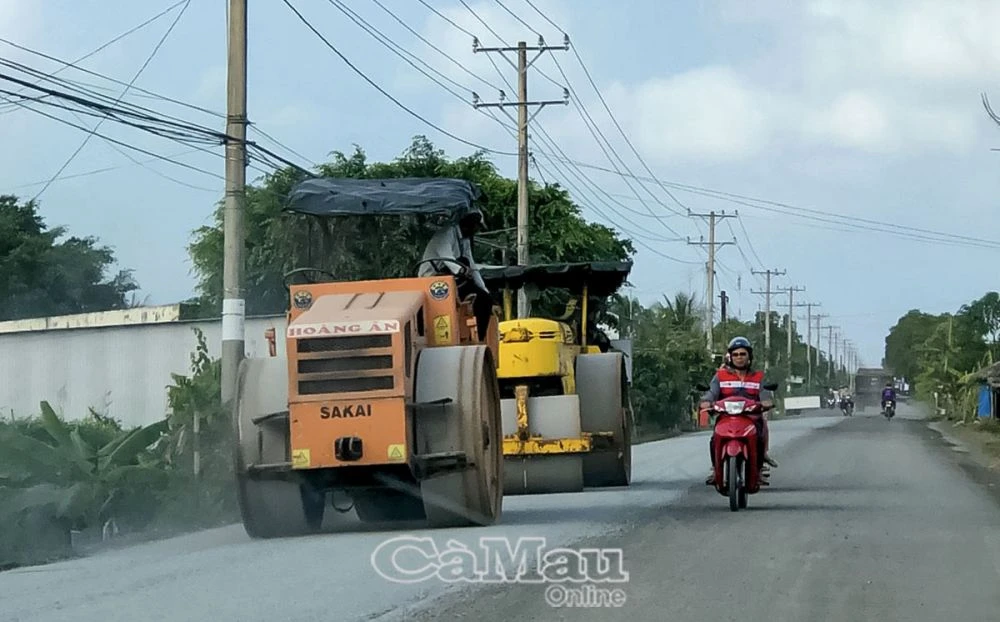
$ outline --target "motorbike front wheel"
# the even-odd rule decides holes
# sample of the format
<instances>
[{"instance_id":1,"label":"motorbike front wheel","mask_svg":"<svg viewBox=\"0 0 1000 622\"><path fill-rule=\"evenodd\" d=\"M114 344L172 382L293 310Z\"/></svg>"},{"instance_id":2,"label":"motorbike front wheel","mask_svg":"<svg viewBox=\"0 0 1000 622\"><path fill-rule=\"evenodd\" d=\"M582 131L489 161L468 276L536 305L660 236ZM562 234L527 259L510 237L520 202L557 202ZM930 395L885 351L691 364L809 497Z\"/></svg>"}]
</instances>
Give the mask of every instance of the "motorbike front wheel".
<instances>
[{"instance_id":1,"label":"motorbike front wheel","mask_svg":"<svg viewBox=\"0 0 1000 622\"><path fill-rule=\"evenodd\" d=\"M740 462L738 456L728 456L728 490L729 502L731 511L736 512L740 506L739 500L740 494Z\"/></svg>"}]
</instances>

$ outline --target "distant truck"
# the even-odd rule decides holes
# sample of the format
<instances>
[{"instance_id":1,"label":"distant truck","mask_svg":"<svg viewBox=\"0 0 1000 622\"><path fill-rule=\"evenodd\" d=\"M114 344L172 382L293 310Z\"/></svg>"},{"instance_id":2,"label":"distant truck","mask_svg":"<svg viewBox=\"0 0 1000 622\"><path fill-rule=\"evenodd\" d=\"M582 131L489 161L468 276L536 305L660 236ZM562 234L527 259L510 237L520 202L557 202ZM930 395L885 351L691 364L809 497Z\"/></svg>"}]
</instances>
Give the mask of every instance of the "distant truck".
<instances>
[{"instance_id":1,"label":"distant truck","mask_svg":"<svg viewBox=\"0 0 1000 622\"><path fill-rule=\"evenodd\" d=\"M861 368L856 371L854 396L856 408L863 410L868 407L879 408L881 403L881 393L887 382L895 384L894 375L888 370L881 368Z\"/></svg>"}]
</instances>

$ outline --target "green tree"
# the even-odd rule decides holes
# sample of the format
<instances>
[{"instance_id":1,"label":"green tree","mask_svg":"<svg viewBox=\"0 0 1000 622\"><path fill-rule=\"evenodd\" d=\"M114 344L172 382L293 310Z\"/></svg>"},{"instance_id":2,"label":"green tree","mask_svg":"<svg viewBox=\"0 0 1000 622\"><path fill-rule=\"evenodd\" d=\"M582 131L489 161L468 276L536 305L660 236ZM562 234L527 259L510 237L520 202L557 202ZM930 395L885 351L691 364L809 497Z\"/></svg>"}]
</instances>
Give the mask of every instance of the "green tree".
<instances>
[{"instance_id":1,"label":"green tree","mask_svg":"<svg viewBox=\"0 0 1000 622\"><path fill-rule=\"evenodd\" d=\"M976 391L975 373L996 360L997 341L1000 336L1000 295L990 291L982 297L960 307L957 312L934 315L912 310L902 316L886 338L886 363L896 374L905 376L913 383L919 398L929 401L937 394L939 404L944 406L948 412L974 416Z\"/></svg>"},{"instance_id":2,"label":"green tree","mask_svg":"<svg viewBox=\"0 0 1000 622\"><path fill-rule=\"evenodd\" d=\"M641 427L655 431L683 427L689 422L697 392L694 386L700 382L708 382L713 372L713 365L707 350L700 308L696 305L692 296L678 292L672 299L667 297L646 309L633 299L631 325L634 353L632 398L638 421Z\"/></svg>"},{"instance_id":3,"label":"green tree","mask_svg":"<svg viewBox=\"0 0 1000 622\"><path fill-rule=\"evenodd\" d=\"M941 316L932 315L913 309L901 317L891 329L885 340L885 363L888 368L893 370L896 375L915 380L921 371L920 363L915 355L915 350L930 337L940 322Z\"/></svg>"},{"instance_id":4,"label":"green tree","mask_svg":"<svg viewBox=\"0 0 1000 622\"><path fill-rule=\"evenodd\" d=\"M303 171L285 168L264 177L260 184L247 186L246 241L247 314L282 312L287 306L287 294L282 284L282 274L293 268L307 266L327 270L346 280L411 276L432 231L422 218L321 219L280 213L284 198L296 183L307 177ZM360 178L451 177L479 183L484 193L485 234L477 237L476 261L486 264L514 263L517 181L502 177L482 152L452 160L420 135L403 154L391 162L369 162L360 146L350 155L335 151L331 161L316 168L321 176ZM529 184L530 252L533 262L562 261L626 260L636 253L630 241L618 237L611 228L585 221L567 191L556 185ZM189 249L199 281L198 291L206 312L217 314L221 307L223 253L222 208L219 204L214 224L197 229Z\"/></svg>"},{"instance_id":5,"label":"green tree","mask_svg":"<svg viewBox=\"0 0 1000 622\"><path fill-rule=\"evenodd\" d=\"M64 227L47 228L34 201L22 203L13 195L0 195L0 320L7 320L128 308L127 294L139 289L129 270L122 270L108 277L107 273L116 260L110 248L100 245L96 238L72 236L60 241L67 234Z\"/></svg>"},{"instance_id":6,"label":"green tree","mask_svg":"<svg viewBox=\"0 0 1000 622\"><path fill-rule=\"evenodd\" d=\"M987 348L993 360L997 359L998 349L1000 342L1000 293L994 291L988 293L981 298L960 308L957 315L960 320L960 330L969 332L969 339L962 341L978 354L982 354Z\"/></svg>"}]
</instances>

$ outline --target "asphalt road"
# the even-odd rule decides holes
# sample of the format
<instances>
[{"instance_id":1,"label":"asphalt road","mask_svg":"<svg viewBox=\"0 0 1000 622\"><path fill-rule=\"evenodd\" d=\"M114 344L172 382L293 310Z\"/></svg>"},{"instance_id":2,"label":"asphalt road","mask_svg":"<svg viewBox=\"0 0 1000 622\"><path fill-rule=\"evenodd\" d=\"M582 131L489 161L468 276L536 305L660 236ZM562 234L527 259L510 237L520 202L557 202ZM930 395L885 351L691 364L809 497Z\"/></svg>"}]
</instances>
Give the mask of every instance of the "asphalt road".
<instances>
[{"instance_id":1,"label":"asphalt road","mask_svg":"<svg viewBox=\"0 0 1000 622\"><path fill-rule=\"evenodd\" d=\"M237 525L56 564L0 573L0 619L5 621L114 620L200 620L248 622L258 620L418 620L660 620L940 620L958 614L969 620L995 619L999 610L1000 514L991 495L955 463L963 455L953 452L904 407L894 421L860 415L847 419L829 411L772 423L772 452L781 464L772 477L772 487L750 498L748 510L731 514L726 499L701 483L707 470L707 434L698 434L636 446L633 487L573 494L505 498L503 525L482 529L361 532L355 524L332 524L331 533L294 539L251 541ZM620 584L572 584L591 599L609 595L625 600L620 607L558 608L546 603L546 585L474 583L442 580L463 561L483 562L482 536L506 538L513 549L519 538L545 538L545 550L560 547L620 548L628 581ZM409 582L391 566L386 542L395 537L423 537L451 553L441 574ZM397 557L399 568L414 570L427 563L411 549ZM471 553L454 554L461 544Z\"/></svg>"},{"instance_id":2,"label":"asphalt road","mask_svg":"<svg viewBox=\"0 0 1000 622\"><path fill-rule=\"evenodd\" d=\"M770 488L750 497L748 510L731 514L726 499L708 487L697 487L678 501L661 507L658 518L618 538L591 539L585 546L621 548L629 582L618 585L598 584L605 590L620 589L625 603L616 609L555 607L546 599L546 585L516 585L482 592L415 617L420 622L461 619L510 622L534 620L589 620L672 621L739 620L852 622L860 620L900 621L995 620L1000 616L1000 508L992 493L969 477L958 454L904 404L891 422L873 412L844 419L839 413L822 416L839 419L833 427L818 430L784 449ZM564 591L549 595L552 602L567 598Z\"/></svg>"}]
</instances>

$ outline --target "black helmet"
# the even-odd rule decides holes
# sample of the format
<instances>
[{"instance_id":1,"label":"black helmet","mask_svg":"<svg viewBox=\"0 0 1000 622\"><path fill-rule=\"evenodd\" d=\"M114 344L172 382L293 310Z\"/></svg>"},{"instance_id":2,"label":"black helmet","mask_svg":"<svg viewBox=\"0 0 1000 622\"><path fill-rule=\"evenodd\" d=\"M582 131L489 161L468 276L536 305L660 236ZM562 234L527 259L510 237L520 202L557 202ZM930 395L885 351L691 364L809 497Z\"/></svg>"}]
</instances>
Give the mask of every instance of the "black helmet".
<instances>
[{"instance_id":1,"label":"black helmet","mask_svg":"<svg viewBox=\"0 0 1000 622\"><path fill-rule=\"evenodd\" d=\"M752 357L753 349L751 342L747 338L740 336L732 338L727 347L727 352L731 352L736 349L741 348L746 349Z\"/></svg>"},{"instance_id":2,"label":"black helmet","mask_svg":"<svg viewBox=\"0 0 1000 622\"><path fill-rule=\"evenodd\" d=\"M751 343L746 337L739 336L732 339L727 346L727 353L732 353L733 350L738 349L746 349L748 353L748 364L752 364L753 360L753 348Z\"/></svg>"}]
</instances>

